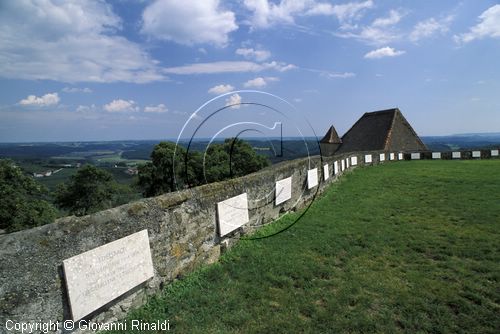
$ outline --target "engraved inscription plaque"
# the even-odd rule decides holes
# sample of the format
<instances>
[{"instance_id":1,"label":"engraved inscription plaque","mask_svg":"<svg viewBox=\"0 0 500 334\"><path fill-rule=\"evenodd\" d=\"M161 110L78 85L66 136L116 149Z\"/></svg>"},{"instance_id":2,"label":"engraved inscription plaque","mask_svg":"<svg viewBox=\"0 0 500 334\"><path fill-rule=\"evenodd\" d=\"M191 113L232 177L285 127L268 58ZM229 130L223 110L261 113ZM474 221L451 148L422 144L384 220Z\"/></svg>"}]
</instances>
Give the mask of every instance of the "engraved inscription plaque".
<instances>
[{"instance_id":1,"label":"engraved inscription plaque","mask_svg":"<svg viewBox=\"0 0 500 334\"><path fill-rule=\"evenodd\" d=\"M379 160L380 162L385 161L385 154L383 153L382 152L379 156Z\"/></svg>"},{"instance_id":2,"label":"engraved inscription plaque","mask_svg":"<svg viewBox=\"0 0 500 334\"><path fill-rule=\"evenodd\" d=\"M147 229L141 231L70 258L63 261L64 272L73 321L79 320L94 311L152 277L154 273Z\"/></svg>"},{"instance_id":3,"label":"engraved inscription plaque","mask_svg":"<svg viewBox=\"0 0 500 334\"><path fill-rule=\"evenodd\" d=\"M461 152L452 152L452 158L455 159L460 159L461 157Z\"/></svg>"},{"instance_id":4,"label":"engraved inscription plaque","mask_svg":"<svg viewBox=\"0 0 500 334\"><path fill-rule=\"evenodd\" d=\"M330 176L329 173L329 166L330 165L326 164L323 166L323 170L324 180L328 180Z\"/></svg>"},{"instance_id":5,"label":"engraved inscription plaque","mask_svg":"<svg viewBox=\"0 0 500 334\"><path fill-rule=\"evenodd\" d=\"M395 154L394 153L390 153L390 160L395 160Z\"/></svg>"},{"instance_id":6,"label":"engraved inscription plaque","mask_svg":"<svg viewBox=\"0 0 500 334\"><path fill-rule=\"evenodd\" d=\"M283 179L276 182L276 195L275 204L277 205L282 203L290 199L291 197L292 181L292 177L288 177L290 178Z\"/></svg>"},{"instance_id":7,"label":"engraved inscription plaque","mask_svg":"<svg viewBox=\"0 0 500 334\"><path fill-rule=\"evenodd\" d=\"M356 157L351 157L351 164L352 166L356 166L358 163L358 158Z\"/></svg>"},{"instance_id":8,"label":"engraved inscription plaque","mask_svg":"<svg viewBox=\"0 0 500 334\"><path fill-rule=\"evenodd\" d=\"M420 153L411 153L411 159L414 160L419 160L420 158Z\"/></svg>"},{"instance_id":9,"label":"engraved inscription plaque","mask_svg":"<svg viewBox=\"0 0 500 334\"><path fill-rule=\"evenodd\" d=\"M218 203L217 204L218 221L219 233L220 236L224 236L235 230L245 224L249 221L248 206L247 193L244 193L237 196L228 199Z\"/></svg>"},{"instance_id":10,"label":"engraved inscription plaque","mask_svg":"<svg viewBox=\"0 0 500 334\"><path fill-rule=\"evenodd\" d=\"M433 152L432 154L432 158L435 159L441 159L441 152Z\"/></svg>"},{"instance_id":11,"label":"engraved inscription plaque","mask_svg":"<svg viewBox=\"0 0 500 334\"><path fill-rule=\"evenodd\" d=\"M398 160L403 160L404 158L403 153L399 153L398 156Z\"/></svg>"},{"instance_id":12,"label":"engraved inscription plaque","mask_svg":"<svg viewBox=\"0 0 500 334\"><path fill-rule=\"evenodd\" d=\"M307 178L308 184L308 189L310 189L318 185L318 172L317 168L313 168L315 169L308 170Z\"/></svg>"},{"instance_id":13,"label":"engraved inscription plaque","mask_svg":"<svg viewBox=\"0 0 500 334\"><path fill-rule=\"evenodd\" d=\"M481 156L481 152L479 151L473 151L472 153L472 157L475 158L480 158Z\"/></svg>"},{"instance_id":14,"label":"engraved inscription plaque","mask_svg":"<svg viewBox=\"0 0 500 334\"><path fill-rule=\"evenodd\" d=\"M372 163L372 156L371 154L369 155L365 155L365 163Z\"/></svg>"},{"instance_id":15,"label":"engraved inscription plaque","mask_svg":"<svg viewBox=\"0 0 500 334\"><path fill-rule=\"evenodd\" d=\"M341 171L344 171L345 169L345 160L343 160L345 159L341 160Z\"/></svg>"},{"instance_id":16,"label":"engraved inscription plaque","mask_svg":"<svg viewBox=\"0 0 500 334\"><path fill-rule=\"evenodd\" d=\"M491 150L491 156L499 156L499 150Z\"/></svg>"},{"instance_id":17,"label":"engraved inscription plaque","mask_svg":"<svg viewBox=\"0 0 500 334\"><path fill-rule=\"evenodd\" d=\"M339 168L338 161L335 161L334 164L334 173L335 175L339 173Z\"/></svg>"}]
</instances>

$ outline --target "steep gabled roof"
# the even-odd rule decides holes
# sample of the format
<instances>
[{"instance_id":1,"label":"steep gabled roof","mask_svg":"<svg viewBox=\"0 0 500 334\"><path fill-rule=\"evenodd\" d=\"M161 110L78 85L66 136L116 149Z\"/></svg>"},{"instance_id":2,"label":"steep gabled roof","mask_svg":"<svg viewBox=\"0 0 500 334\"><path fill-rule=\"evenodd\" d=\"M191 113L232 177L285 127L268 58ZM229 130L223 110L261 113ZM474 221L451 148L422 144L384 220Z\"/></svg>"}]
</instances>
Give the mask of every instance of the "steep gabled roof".
<instances>
[{"instance_id":1,"label":"steep gabled roof","mask_svg":"<svg viewBox=\"0 0 500 334\"><path fill-rule=\"evenodd\" d=\"M325 136L321 139L320 143L340 144L342 141L338 135L337 131L336 130L333 125L332 125L327 132Z\"/></svg>"},{"instance_id":2,"label":"steep gabled roof","mask_svg":"<svg viewBox=\"0 0 500 334\"><path fill-rule=\"evenodd\" d=\"M425 150L426 148L411 126L397 108L365 113L351 128L342 138L342 144L337 152L342 153L347 152L364 151L385 150L383 151L394 150L402 151L411 150Z\"/></svg>"}]
</instances>

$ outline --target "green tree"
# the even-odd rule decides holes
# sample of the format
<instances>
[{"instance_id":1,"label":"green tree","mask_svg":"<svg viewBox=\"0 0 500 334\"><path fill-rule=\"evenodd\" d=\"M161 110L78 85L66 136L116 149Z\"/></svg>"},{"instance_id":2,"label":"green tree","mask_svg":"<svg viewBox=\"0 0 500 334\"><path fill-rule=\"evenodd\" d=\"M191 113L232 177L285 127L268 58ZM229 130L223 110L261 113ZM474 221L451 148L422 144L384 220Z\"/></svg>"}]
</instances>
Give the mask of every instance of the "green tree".
<instances>
[{"instance_id":1,"label":"green tree","mask_svg":"<svg viewBox=\"0 0 500 334\"><path fill-rule=\"evenodd\" d=\"M211 144L205 154L195 151L191 151L186 155L186 149L169 142L163 142L155 146L151 156L152 161L139 168L139 185L143 188L143 196L153 196L168 192L177 190L177 188L196 186L205 182L205 175L207 182L214 182L245 175L259 170L269 164L267 158L258 155L248 143L239 139L228 139L222 144ZM174 149L176 150L174 163ZM205 157L205 165L202 164Z\"/></svg>"},{"instance_id":2,"label":"green tree","mask_svg":"<svg viewBox=\"0 0 500 334\"><path fill-rule=\"evenodd\" d=\"M151 161L143 165L138 168L138 184L143 190L143 195L147 197L177 190L177 186L182 186L180 184L182 173L184 169L184 158L187 151L182 147L178 145L176 149L176 144L171 142L162 142L156 145L151 155ZM175 154L175 164L174 161L174 152Z\"/></svg>"},{"instance_id":3,"label":"green tree","mask_svg":"<svg viewBox=\"0 0 500 334\"><path fill-rule=\"evenodd\" d=\"M113 196L118 193L118 186L109 172L91 165L86 165L79 169L77 173L71 177L69 181L59 185L55 193L56 202L59 207L69 210L70 214L80 215L84 215L104 209L113 206Z\"/></svg>"},{"instance_id":4,"label":"green tree","mask_svg":"<svg viewBox=\"0 0 500 334\"><path fill-rule=\"evenodd\" d=\"M0 229L4 229L10 232L42 225L53 222L57 213L56 209L48 202L43 198L47 193L46 189L32 178L25 175L19 167L15 166L13 162L9 160L0 160Z\"/></svg>"}]
</instances>

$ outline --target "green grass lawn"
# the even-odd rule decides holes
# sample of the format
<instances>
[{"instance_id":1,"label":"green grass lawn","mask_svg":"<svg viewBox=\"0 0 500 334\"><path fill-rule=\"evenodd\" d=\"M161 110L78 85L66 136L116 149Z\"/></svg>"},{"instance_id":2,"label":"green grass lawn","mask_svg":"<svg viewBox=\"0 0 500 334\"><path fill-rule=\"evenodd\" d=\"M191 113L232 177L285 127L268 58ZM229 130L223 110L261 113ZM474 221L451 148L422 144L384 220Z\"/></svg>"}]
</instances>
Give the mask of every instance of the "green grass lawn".
<instances>
[{"instance_id":1,"label":"green grass lawn","mask_svg":"<svg viewBox=\"0 0 500 334\"><path fill-rule=\"evenodd\" d=\"M500 333L500 160L483 161L419 161L390 163L373 167L357 169L329 188L296 225L275 237L251 241L241 241L221 258L220 262L202 269L170 285L141 308L130 313L128 319L140 319L144 321L169 320L172 332L183 333L446 333ZM290 214L264 229L276 229L292 220L299 214Z\"/></svg>"}]
</instances>

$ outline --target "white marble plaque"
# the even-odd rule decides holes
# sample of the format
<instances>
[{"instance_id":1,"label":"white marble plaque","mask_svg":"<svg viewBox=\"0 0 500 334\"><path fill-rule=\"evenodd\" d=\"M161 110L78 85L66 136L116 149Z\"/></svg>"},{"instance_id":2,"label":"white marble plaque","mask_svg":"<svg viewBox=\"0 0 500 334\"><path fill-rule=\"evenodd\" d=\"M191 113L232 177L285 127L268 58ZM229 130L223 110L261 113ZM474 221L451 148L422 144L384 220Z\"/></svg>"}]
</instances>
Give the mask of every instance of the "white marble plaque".
<instances>
[{"instance_id":1,"label":"white marble plaque","mask_svg":"<svg viewBox=\"0 0 500 334\"><path fill-rule=\"evenodd\" d=\"M499 156L499 150L491 150L491 154L492 158L494 156Z\"/></svg>"},{"instance_id":2,"label":"white marble plaque","mask_svg":"<svg viewBox=\"0 0 500 334\"><path fill-rule=\"evenodd\" d=\"M452 158L455 159L460 159L461 157L461 152L452 152Z\"/></svg>"},{"instance_id":3,"label":"white marble plaque","mask_svg":"<svg viewBox=\"0 0 500 334\"><path fill-rule=\"evenodd\" d=\"M348 157L346 160L345 158L346 168L348 168L350 167L350 160Z\"/></svg>"},{"instance_id":4,"label":"white marble plaque","mask_svg":"<svg viewBox=\"0 0 500 334\"><path fill-rule=\"evenodd\" d=\"M335 161L334 164L334 173L335 175L339 173L339 168L338 161Z\"/></svg>"},{"instance_id":5,"label":"white marble plaque","mask_svg":"<svg viewBox=\"0 0 500 334\"><path fill-rule=\"evenodd\" d=\"M432 158L435 159L441 159L441 152L433 152L432 154Z\"/></svg>"},{"instance_id":6,"label":"white marble plaque","mask_svg":"<svg viewBox=\"0 0 500 334\"><path fill-rule=\"evenodd\" d=\"M366 164L371 163L372 163L372 156L370 153L369 155L365 155L365 162Z\"/></svg>"},{"instance_id":7,"label":"white marble plaque","mask_svg":"<svg viewBox=\"0 0 500 334\"><path fill-rule=\"evenodd\" d=\"M343 160L345 159L341 160L341 171L344 171L345 169L345 160Z\"/></svg>"},{"instance_id":8,"label":"white marble plaque","mask_svg":"<svg viewBox=\"0 0 500 334\"><path fill-rule=\"evenodd\" d=\"M329 173L329 166L330 165L326 164L323 166L323 170L324 180L328 180L330 176Z\"/></svg>"},{"instance_id":9,"label":"white marble plaque","mask_svg":"<svg viewBox=\"0 0 500 334\"><path fill-rule=\"evenodd\" d=\"M352 166L356 166L358 163L358 158L356 157L351 157L351 164Z\"/></svg>"},{"instance_id":10,"label":"white marble plaque","mask_svg":"<svg viewBox=\"0 0 500 334\"><path fill-rule=\"evenodd\" d=\"M420 158L420 153L411 153L411 159L414 160L419 160Z\"/></svg>"},{"instance_id":11,"label":"white marble plaque","mask_svg":"<svg viewBox=\"0 0 500 334\"><path fill-rule=\"evenodd\" d=\"M313 168L315 169L308 170L307 179L308 185L308 189L310 189L317 186L318 184L318 170L317 168Z\"/></svg>"},{"instance_id":12,"label":"white marble plaque","mask_svg":"<svg viewBox=\"0 0 500 334\"><path fill-rule=\"evenodd\" d=\"M380 162L385 161L385 154L383 153L382 152L379 156L379 160Z\"/></svg>"},{"instance_id":13,"label":"white marble plaque","mask_svg":"<svg viewBox=\"0 0 500 334\"><path fill-rule=\"evenodd\" d=\"M147 229L141 231L70 258L63 261L64 273L73 321L79 320L140 284L154 276L154 272Z\"/></svg>"},{"instance_id":14,"label":"white marble plaque","mask_svg":"<svg viewBox=\"0 0 500 334\"><path fill-rule=\"evenodd\" d=\"M283 179L276 182L276 195L275 204L277 205L282 203L290 199L291 198L292 182L292 177L288 177L290 178Z\"/></svg>"},{"instance_id":15,"label":"white marble plaque","mask_svg":"<svg viewBox=\"0 0 500 334\"><path fill-rule=\"evenodd\" d=\"M481 156L481 152L479 151L472 151L472 157L475 158L480 158Z\"/></svg>"},{"instance_id":16,"label":"white marble plaque","mask_svg":"<svg viewBox=\"0 0 500 334\"><path fill-rule=\"evenodd\" d=\"M395 154L394 153L390 153L390 160L395 160Z\"/></svg>"},{"instance_id":17,"label":"white marble plaque","mask_svg":"<svg viewBox=\"0 0 500 334\"><path fill-rule=\"evenodd\" d=\"M219 235L224 236L237 229L245 224L249 221L247 193L243 193L239 195L225 200L221 202L217 203L218 224L219 230Z\"/></svg>"},{"instance_id":18,"label":"white marble plaque","mask_svg":"<svg viewBox=\"0 0 500 334\"><path fill-rule=\"evenodd\" d=\"M403 153L399 153L398 156L398 160L403 160L404 158L404 157Z\"/></svg>"}]
</instances>

